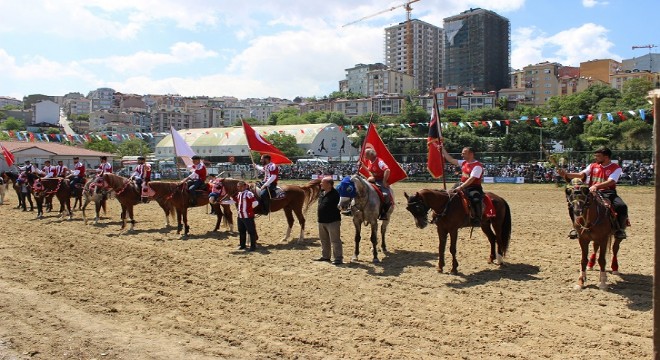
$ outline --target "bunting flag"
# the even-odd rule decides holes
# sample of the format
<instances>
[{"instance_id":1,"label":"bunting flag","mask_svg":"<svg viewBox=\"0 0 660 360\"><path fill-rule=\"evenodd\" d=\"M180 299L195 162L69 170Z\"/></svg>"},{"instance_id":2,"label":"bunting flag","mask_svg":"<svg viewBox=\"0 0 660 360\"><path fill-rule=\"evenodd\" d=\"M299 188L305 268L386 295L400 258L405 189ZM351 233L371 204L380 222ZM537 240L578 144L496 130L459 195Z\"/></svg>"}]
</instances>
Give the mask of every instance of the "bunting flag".
<instances>
[{"instance_id":1,"label":"bunting flag","mask_svg":"<svg viewBox=\"0 0 660 360\"><path fill-rule=\"evenodd\" d=\"M193 150L173 126L171 128L171 134L174 148L176 156L181 158L187 166L192 165L192 157L196 155L196 154Z\"/></svg>"},{"instance_id":2,"label":"bunting flag","mask_svg":"<svg viewBox=\"0 0 660 360\"><path fill-rule=\"evenodd\" d=\"M289 159L278 149L260 135L246 122L242 120L243 129L247 140L249 149L262 154L267 154L271 156L271 162L279 165L281 164L286 165L294 163Z\"/></svg>"},{"instance_id":3,"label":"bunting flag","mask_svg":"<svg viewBox=\"0 0 660 360\"><path fill-rule=\"evenodd\" d=\"M362 164L366 164L365 151L366 149L371 148L375 150L378 157L386 163L390 170L390 175L387 182L391 185L403 179L407 178L406 172L402 169L400 165L394 158L387 148L378 134L375 125L370 122L368 126L367 133L362 148L359 160ZM360 173L365 176L369 177L370 175L368 171L364 167L360 167Z\"/></svg>"},{"instance_id":4,"label":"bunting flag","mask_svg":"<svg viewBox=\"0 0 660 360\"><path fill-rule=\"evenodd\" d=\"M3 153L4 158L8 166L11 167L15 162L15 158L13 154L3 145L0 145L1 148Z\"/></svg>"},{"instance_id":5,"label":"bunting flag","mask_svg":"<svg viewBox=\"0 0 660 360\"><path fill-rule=\"evenodd\" d=\"M434 178L438 178L442 176L444 171L444 159L442 155L442 137L440 125L435 106L432 110L431 120L429 124L429 129L427 143L428 150L427 163L427 169Z\"/></svg>"}]
</instances>

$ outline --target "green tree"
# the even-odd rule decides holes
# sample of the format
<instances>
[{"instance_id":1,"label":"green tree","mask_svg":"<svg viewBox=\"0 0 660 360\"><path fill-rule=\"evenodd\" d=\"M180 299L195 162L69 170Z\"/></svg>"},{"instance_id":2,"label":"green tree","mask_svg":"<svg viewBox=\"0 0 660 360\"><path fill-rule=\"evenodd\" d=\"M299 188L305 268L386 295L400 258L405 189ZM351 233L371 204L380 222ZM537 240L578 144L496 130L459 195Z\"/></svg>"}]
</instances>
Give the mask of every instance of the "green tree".
<instances>
[{"instance_id":1,"label":"green tree","mask_svg":"<svg viewBox=\"0 0 660 360\"><path fill-rule=\"evenodd\" d=\"M296 119L300 119L300 121L304 121L301 119L298 108L291 107L287 107L271 114L269 118L268 123L272 125L295 124L298 123Z\"/></svg>"},{"instance_id":2,"label":"green tree","mask_svg":"<svg viewBox=\"0 0 660 360\"><path fill-rule=\"evenodd\" d=\"M277 134L271 134L266 136L267 140L281 151L289 158L303 156L305 153L304 149L298 146L295 136L288 134L275 133Z\"/></svg>"},{"instance_id":3,"label":"green tree","mask_svg":"<svg viewBox=\"0 0 660 360\"><path fill-rule=\"evenodd\" d=\"M61 130L57 128L50 128L45 132L48 134L61 134Z\"/></svg>"},{"instance_id":4,"label":"green tree","mask_svg":"<svg viewBox=\"0 0 660 360\"><path fill-rule=\"evenodd\" d=\"M116 153L117 149L117 147L110 141L106 139L101 139L103 140L93 140L89 142L85 143L84 147L87 149L101 152L110 153Z\"/></svg>"},{"instance_id":5,"label":"green tree","mask_svg":"<svg viewBox=\"0 0 660 360\"><path fill-rule=\"evenodd\" d=\"M8 117L7 119L0 124L3 130L9 130L13 131L20 130L26 130L26 127L24 121L17 119L13 117Z\"/></svg>"},{"instance_id":6,"label":"green tree","mask_svg":"<svg viewBox=\"0 0 660 360\"><path fill-rule=\"evenodd\" d=\"M648 93L653 87L653 83L645 79L640 78L636 79L632 79L624 83L621 92L621 98L619 99L618 106L624 110L650 109L650 104L647 102L646 97Z\"/></svg>"},{"instance_id":7,"label":"green tree","mask_svg":"<svg viewBox=\"0 0 660 360\"><path fill-rule=\"evenodd\" d=\"M151 150L148 145L144 140L136 138L122 142L117 148L117 153L121 156L145 156L151 153Z\"/></svg>"}]
</instances>

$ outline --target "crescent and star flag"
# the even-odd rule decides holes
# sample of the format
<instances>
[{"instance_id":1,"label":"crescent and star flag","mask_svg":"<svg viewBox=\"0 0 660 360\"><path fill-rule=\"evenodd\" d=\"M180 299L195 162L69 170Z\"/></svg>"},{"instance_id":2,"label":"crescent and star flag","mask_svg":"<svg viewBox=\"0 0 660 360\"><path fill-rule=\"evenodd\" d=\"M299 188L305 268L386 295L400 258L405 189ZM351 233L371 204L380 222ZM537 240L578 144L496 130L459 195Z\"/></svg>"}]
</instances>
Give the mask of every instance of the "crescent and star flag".
<instances>
[{"instance_id":1,"label":"crescent and star flag","mask_svg":"<svg viewBox=\"0 0 660 360\"><path fill-rule=\"evenodd\" d=\"M184 163L188 166L192 165L192 157L196 155L196 154L193 150L187 143L184 139L172 125L171 132L173 144L175 151L176 156L181 157Z\"/></svg>"},{"instance_id":2,"label":"crescent and star flag","mask_svg":"<svg viewBox=\"0 0 660 360\"><path fill-rule=\"evenodd\" d=\"M431 120L429 124L429 130L427 142L428 151L427 164L427 168L429 172L435 179L443 176L444 166L444 159L442 153L442 138L438 114L437 113L435 107L432 110Z\"/></svg>"},{"instance_id":3,"label":"crescent and star flag","mask_svg":"<svg viewBox=\"0 0 660 360\"><path fill-rule=\"evenodd\" d=\"M359 161L365 165L367 161L364 154L366 149L371 148L375 150L378 157L386 163L390 170L390 175L387 182L391 185L403 179L407 178L406 172L402 169L400 165L394 158L378 134L375 126L370 122L362 148ZM359 172L368 178L370 175L368 171L361 166Z\"/></svg>"},{"instance_id":4,"label":"crescent and star flag","mask_svg":"<svg viewBox=\"0 0 660 360\"><path fill-rule=\"evenodd\" d=\"M0 145L1 148L3 153L4 158L8 166L11 167L15 162L15 158L13 154L3 145Z\"/></svg>"},{"instance_id":5,"label":"crescent and star flag","mask_svg":"<svg viewBox=\"0 0 660 360\"><path fill-rule=\"evenodd\" d=\"M286 165L294 163L289 159L278 149L267 140L260 135L246 122L242 119L242 123L245 134L250 150L263 154L267 154L271 156L271 162L278 165L282 164Z\"/></svg>"}]
</instances>

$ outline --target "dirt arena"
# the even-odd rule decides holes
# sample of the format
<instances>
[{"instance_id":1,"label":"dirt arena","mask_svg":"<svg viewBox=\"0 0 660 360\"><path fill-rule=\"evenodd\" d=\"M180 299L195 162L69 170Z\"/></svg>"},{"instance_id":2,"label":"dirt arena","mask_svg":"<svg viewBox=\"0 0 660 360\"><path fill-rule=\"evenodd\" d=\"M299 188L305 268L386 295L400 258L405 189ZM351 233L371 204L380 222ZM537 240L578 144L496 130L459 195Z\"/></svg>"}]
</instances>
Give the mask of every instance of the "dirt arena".
<instances>
[{"instance_id":1,"label":"dirt arena","mask_svg":"<svg viewBox=\"0 0 660 360\"><path fill-rule=\"evenodd\" d=\"M579 292L572 289L579 272L579 245L565 237L570 227L562 188L546 185L486 185L509 202L513 215L513 234L505 267L487 264L488 244L484 235L463 230L459 233L459 276L437 273L438 241L434 226L418 230L406 209L403 192L439 186L435 184L395 183L397 205L388 233L388 254L381 255L381 264L372 264L368 239L362 242L360 261L339 266L311 261L320 256L315 204L309 209L305 242L281 242L286 226L282 211L256 221L261 240L257 253L237 251L237 233L210 233L216 221L203 207L191 210L191 238L182 242L173 228L165 229L162 212L155 202L136 207L136 232L119 234L119 205L112 199L108 213L99 225L84 225L79 211L72 221L60 221L53 212L36 221L34 213L15 210L16 194L9 191L6 203L0 206L0 359L493 359L647 359L652 357L652 305L653 239L654 188L621 188L620 193L629 205L632 226L619 254L621 276L609 275L609 291L597 289L598 272L589 272L588 288ZM352 221L344 216L342 226L345 260L349 260L354 250ZM300 233L296 224L293 235Z\"/></svg>"}]
</instances>

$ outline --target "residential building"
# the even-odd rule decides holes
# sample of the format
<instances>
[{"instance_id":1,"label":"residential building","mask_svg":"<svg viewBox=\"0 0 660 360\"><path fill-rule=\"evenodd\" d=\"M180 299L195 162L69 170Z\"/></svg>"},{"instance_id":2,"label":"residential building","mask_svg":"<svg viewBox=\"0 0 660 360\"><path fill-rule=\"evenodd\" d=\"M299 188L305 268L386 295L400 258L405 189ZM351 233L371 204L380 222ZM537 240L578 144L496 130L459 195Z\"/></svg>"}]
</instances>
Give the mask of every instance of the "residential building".
<instances>
[{"instance_id":1,"label":"residential building","mask_svg":"<svg viewBox=\"0 0 660 360\"><path fill-rule=\"evenodd\" d=\"M581 77L589 78L600 81L607 84L611 84L610 75L616 73L617 69L621 69L621 63L618 62L612 59L597 59L580 63L580 68L579 72Z\"/></svg>"},{"instance_id":2,"label":"residential building","mask_svg":"<svg viewBox=\"0 0 660 360\"><path fill-rule=\"evenodd\" d=\"M442 60L443 48L443 29L417 19L411 19L409 24L403 22L385 29L385 61L389 69L413 76L414 80L413 85L422 95L428 93L433 89L443 84ZM407 41L407 29L410 25L412 36L412 48L408 50ZM408 64L408 59L412 59L412 64ZM412 50L412 57L408 56Z\"/></svg>"},{"instance_id":3,"label":"residential building","mask_svg":"<svg viewBox=\"0 0 660 360\"><path fill-rule=\"evenodd\" d=\"M0 108L10 105L11 106L17 106L22 107L23 105L22 101L11 97L1 96L0 97Z\"/></svg>"},{"instance_id":4,"label":"residential building","mask_svg":"<svg viewBox=\"0 0 660 360\"><path fill-rule=\"evenodd\" d=\"M622 60L620 70L623 71L630 70L631 72L635 70L642 71L648 71L654 73L660 73L660 54L656 53L650 53L645 55L629 59Z\"/></svg>"},{"instance_id":5,"label":"residential building","mask_svg":"<svg viewBox=\"0 0 660 360\"><path fill-rule=\"evenodd\" d=\"M477 8L465 11L458 15L452 16L444 19L444 46L443 79L445 86L454 86L483 91L496 91L509 87L510 83L509 71L510 67L510 24L508 19L492 11Z\"/></svg>"},{"instance_id":6,"label":"residential building","mask_svg":"<svg viewBox=\"0 0 660 360\"><path fill-rule=\"evenodd\" d=\"M434 90L439 110L450 109L458 109L458 89L454 86L446 88L438 88Z\"/></svg>"},{"instance_id":7,"label":"residential building","mask_svg":"<svg viewBox=\"0 0 660 360\"><path fill-rule=\"evenodd\" d=\"M497 93L493 91L487 93L475 91L467 91L462 94L458 96L458 101L459 107L467 111L470 111L483 108L493 108L497 106Z\"/></svg>"},{"instance_id":8,"label":"residential building","mask_svg":"<svg viewBox=\"0 0 660 360\"><path fill-rule=\"evenodd\" d=\"M501 89L498 93L498 97L499 99L503 98L506 99L506 110L509 111L514 110L518 104L525 103L525 88L509 88L507 89Z\"/></svg>"},{"instance_id":9,"label":"residential building","mask_svg":"<svg viewBox=\"0 0 660 360\"><path fill-rule=\"evenodd\" d=\"M510 88L515 89L525 88L524 87L524 78L525 78L523 70L514 70L510 72Z\"/></svg>"},{"instance_id":10,"label":"residential building","mask_svg":"<svg viewBox=\"0 0 660 360\"><path fill-rule=\"evenodd\" d=\"M368 96L368 74L370 71L379 69L382 70L387 69L387 66L381 63L371 64L363 64L359 63L361 64L356 64L353 68L345 69L346 73L347 91L357 94Z\"/></svg>"},{"instance_id":11,"label":"residential building","mask_svg":"<svg viewBox=\"0 0 660 360\"><path fill-rule=\"evenodd\" d=\"M91 106L92 100L83 97L78 99L69 99L65 101L65 107L67 115L78 115L89 114L91 111Z\"/></svg>"},{"instance_id":12,"label":"residential building","mask_svg":"<svg viewBox=\"0 0 660 360\"><path fill-rule=\"evenodd\" d=\"M544 104L553 96L559 95L559 69L562 65L555 62L544 62L533 65L529 65L523 68L524 75L525 99L526 104L534 106L539 106Z\"/></svg>"},{"instance_id":13,"label":"residential building","mask_svg":"<svg viewBox=\"0 0 660 360\"><path fill-rule=\"evenodd\" d=\"M367 96L374 96L382 94L404 94L414 88L414 80L412 76L404 73L386 69L376 69L368 72L367 75Z\"/></svg>"},{"instance_id":14,"label":"residential building","mask_svg":"<svg viewBox=\"0 0 660 360\"><path fill-rule=\"evenodd\" d=\"M60 106L56 103L50 100L45 100L36 103L32 105L33 114L31 124L38 124L42 123L55 124L59 124L60 116Z\"/></svg>"},{"instance_id":15,"label":"residential building","mask_svg":"<svg viewBox=\"0 0 660 360\"><path fill-rule=\"evenodd\" d=\"M634 70L627 70L625 71L616 72L610 76L611 83L610 84L614 89L622 90L624 83L630 80L635 79L645 79L651 82L655 88L660 88L660 72L654 72Z\"/></svg>"},{"instance_id":16,"label":"residential building","mask_svg":"<svg viewBox=\"0 0 660 360\"><path fill-rule=\"evenodd\" d=\"M372 102L370 98L363 98L359 99L339 99L335 100L332 104L332 111L341 113L348 117L353 117L368 114L372 112Z\"/></svg>"}]
</instances>

